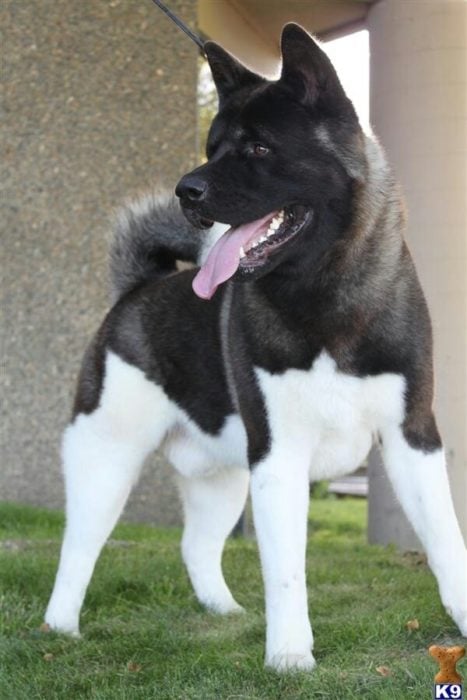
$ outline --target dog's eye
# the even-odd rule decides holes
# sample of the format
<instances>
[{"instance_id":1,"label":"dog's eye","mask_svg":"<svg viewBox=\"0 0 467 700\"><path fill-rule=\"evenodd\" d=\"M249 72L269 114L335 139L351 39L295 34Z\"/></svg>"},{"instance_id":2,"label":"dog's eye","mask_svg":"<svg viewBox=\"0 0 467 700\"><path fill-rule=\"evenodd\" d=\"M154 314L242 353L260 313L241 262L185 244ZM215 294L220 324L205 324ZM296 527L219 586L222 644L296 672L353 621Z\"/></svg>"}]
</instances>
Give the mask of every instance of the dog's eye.
<instances>
[{"instance_id":1,"label":"dog's eye","mask_svg":"<svg viewBox=\"0 0 467 700\"><path fill-rule=\"evenodd\" d=\"M254 145L253 143L253 154L256 156L262 157L268 154L269 152L269 148L259 143L255 143Z\"/></svg>"}]
</instances>

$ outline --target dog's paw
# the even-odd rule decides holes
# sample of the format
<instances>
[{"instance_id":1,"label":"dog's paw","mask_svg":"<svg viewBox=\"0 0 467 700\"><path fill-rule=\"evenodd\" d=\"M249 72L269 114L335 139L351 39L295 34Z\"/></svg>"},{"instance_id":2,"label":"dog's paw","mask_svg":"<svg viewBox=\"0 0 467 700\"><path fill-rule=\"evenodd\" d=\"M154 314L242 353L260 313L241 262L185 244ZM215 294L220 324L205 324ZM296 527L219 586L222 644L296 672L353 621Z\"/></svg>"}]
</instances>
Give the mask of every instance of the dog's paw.
<instances>
[{"instance_id":1,"label":"dog's paw","mask_svg":"<svg viewBox=\"0 0 467 700\"><path fill-rule=\"evenodd\" d=\"M245 613L245 609L240 605L232 598L230 599L214 601L211 600L204 603L205 607L211 612L215 614L222 615L237 614L241 614Z\"/></svg>"},{"instance_id":2,"label":"dog's paw","mask_svg":"<svg viewBox=\"0 0 467 700\"><path fill-rule=\"evenodd\" d=\"M57 615L47 613L45 617L45 621L43 625L43 630L52 631L68 635L74 638L80 638L79 624L74 620L63 618Z\"/></svg>"},{"instance_id":3,"label":"dog's paw","mask_svg":"<svg viewBox=\"0 0 467 700\"><path fill-rule=\"evenodd\" d=\"M266 667L270 668L280 673L298 671L304 671L308 672L312 670L316 664L316 662L311 652L307 652L303 654L285 653L278 654L266 659Z\"/></svg>"},{"instance_id":4,"label":"dog's paw","mask_svg":"<svg viewBox=\"0 0 467 700\"><path fill-rule=\"evenodd\" d=\"M73 638L78 639L81 637L80 630L76 627L72 627L62 624L54 624L50 622L44 623L49 627L49 631L55 632L66 635Z\"/></svg>"}]
</instances>

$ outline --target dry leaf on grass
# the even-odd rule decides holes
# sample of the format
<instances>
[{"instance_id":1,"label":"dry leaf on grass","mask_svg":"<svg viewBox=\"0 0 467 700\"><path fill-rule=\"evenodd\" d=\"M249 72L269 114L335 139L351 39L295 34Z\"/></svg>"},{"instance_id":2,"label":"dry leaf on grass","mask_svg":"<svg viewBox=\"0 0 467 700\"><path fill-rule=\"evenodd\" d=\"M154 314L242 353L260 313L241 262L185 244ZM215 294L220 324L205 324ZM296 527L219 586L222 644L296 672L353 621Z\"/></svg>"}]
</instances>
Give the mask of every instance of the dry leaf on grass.
<instances>
[{"instance_id":1,"label":"dry leaf on grass","mask_svg":"<svg viewBox=\"0 0 467 700\"><path fill-rule=\"evenodd\" d=\"M40 625L39 630L40 632L47 633L51 631L49 624L44 622Z\"/></svg>"},{"instance_id":2,"label":"dry leaf on grass","mask_svg":"<svg viewBox=\"0 0 467 700\"><path fill-rule=\"evenodd\" d=\"M385 666L380 666L376 668L376 672L382 676L385 677L390 676L392 672L391 671L389 667Z\"/></svg>"},{"instance_id":3,"label":"dry leaf on grass","mask_svg":"<svg viewBox=\"0 0 467 700\"><path fill-rule=\"evenodd\" d=\"M46 653L43 655L43 659L48 662L52 661L54 659L54 655L51 653Z\"/></svg>"},{"instance_id":4,"label":"dry leaf on grass","mask_svg":"<svg viewBox=\"0 0 467 700\"><path fill-rule=\"evenodd\" d=\"M427 558L425 554L421 552L415 551L407 551L402 556L403 561L410 566L416 567L423 566L427 566Z\"/></svg>"},{"instance_id":5,"label":"dry leaf on grass","mask_svg":"<svg viewBox=\"0 0 467 700\"><path fill-rule=\"evenodd\" d=\"M133 672L137 672L141 671L142 667L141 665L135 662L129 662L127 665L127 667L128 671Z\"/></svg>"},{"instance_id":6,"label":"dry leaf on grass","mask_svg":"<svg viewBox=\"0 0 467 700\"><path fill-rule=\"evenodd\" d=\"M416 630L420 629L420 624L418 620L416 619L411 620L407 621L406 626L406 628L410 631Z\"/></svg>"}]
</instances>

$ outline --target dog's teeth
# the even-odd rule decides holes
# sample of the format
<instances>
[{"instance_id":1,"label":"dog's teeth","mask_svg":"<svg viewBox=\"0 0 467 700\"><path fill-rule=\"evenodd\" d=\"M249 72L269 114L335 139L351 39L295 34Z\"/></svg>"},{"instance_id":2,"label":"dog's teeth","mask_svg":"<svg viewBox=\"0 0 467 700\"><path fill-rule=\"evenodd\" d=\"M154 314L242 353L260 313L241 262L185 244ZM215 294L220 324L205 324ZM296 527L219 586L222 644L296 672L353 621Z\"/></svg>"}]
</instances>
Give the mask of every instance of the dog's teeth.
<instances>
[{"instance_id":1,"label":"dog's teeth","mask_svg":"<svg viewBox=\"0 0 467 700\"><path fill-rule=\"evenodd\" d=\"M267 240L267 235L264 235L260 237L259 242L260 243L266 242Z\"/></svg>"},{"instance_id":2,"label":"dog's teeth","mask_svg":"<svg viewBox=\"0 0 467 700\"><path fill-rule=\"evenodd\" d=\"M272 227L269 227L266 235L268 236L266 237L270 237L274 235L277 229L273 229Z\"/></svg>"},{"instance_id":3,"label":"dog's teeth","mask_svg":"<svg viewBox=\"0 0 467 700\"><path fill-rule=\"evenodd\" d=\"M245 251L243 247L244 246L241 246L240 251L240 259L244 258L246 255Z\"/></svg>"}]
</instances>

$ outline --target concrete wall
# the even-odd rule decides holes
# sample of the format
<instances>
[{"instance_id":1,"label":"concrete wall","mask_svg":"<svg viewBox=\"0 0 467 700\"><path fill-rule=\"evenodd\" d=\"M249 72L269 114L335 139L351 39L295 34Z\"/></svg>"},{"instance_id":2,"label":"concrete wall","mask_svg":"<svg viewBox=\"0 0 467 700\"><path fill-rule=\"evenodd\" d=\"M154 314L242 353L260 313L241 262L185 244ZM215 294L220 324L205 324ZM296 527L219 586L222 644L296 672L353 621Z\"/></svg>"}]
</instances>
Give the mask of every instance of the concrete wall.
<instances>
[{"instance_id":1,"label":"concrete wall","mask_svg":"<svg viewBox=\"0 0 467 700\"><path fill-rule=\"evenodd\" d=\"M61 0L4 0L1 7L4 36L2 47L5 116L2 120L3 139L2 256L2 414L0 498L51 506L63 505L58 450L60 435L69 415L76 376L84 348L108 307L105 234L111 210L127 196L148 188L159 181L172 189L179 176L194 165L196 154L196 108L197 50L151 3L134 0L82 0L72 3ZM179 511L170 482L151 463L133 497L126 517L143 517L165 523L178 521ZM196 22L196 0L172 0L171 7L194 27Z\"/></svg>"},{"instance_id":2,"label":"concrete wall","mask_svg":"<svg viewBox=\"0 0 467 700\"><path fill-rule=\"evenodd\" d=\"M409 213L408 241L431 311L434 332L436 385L435 408L447 455L449 473L457 513L467 539L467 196L467 3L457 0L424 0L420 2L401 0L383 0L372 7L369 14L371 57L371 121L385 148L404 189ZM373 484L370 478L370 527L373 541L396 541L401 547L413 545L413 540L378 465L373 465Z\"/></svg>"},{"instance_id":3,"label":"concrete wall","mask_svg":"<svg viewBox=\"0 0 467 700\"><path fill-rule=\"evenodd\" d=\"M59 436L70 410L74 380L84 346L107 307L105 233L110 209L128 195L163 180L170 188L195 159L196 49L149 2L88 0L73 4L49 0L40 3L5 0L1 7L5 37L2 43L6 115L2 122L5 147L2 210L2 414L0 498L57 506L63 504L58 452ZM436 408L446 447L457 511L466 533L467 460L466 369L467 343L467 207L466 56L467 4L459 0L381 0L370 10L372 121L405 188L409 209L409 241L435 322ZM147 468L126 515L163 522L178 521L178 507L164 467L156 469L157 460ZM414 543L377 463L371 474L373 540ZM225 0L199 0L200 27L222 42L228 25L231 51L256 45L246 12L231 22L219 23ZM263 28L258 60L265 71L275 63L277 46ZM194 27L196 22L196 0L172 0L171 6ZM306 26L312 29L319 20L319 5L313 2ZM286 3L283 21L296 18Z\"/></svg>"}]
</instances>

